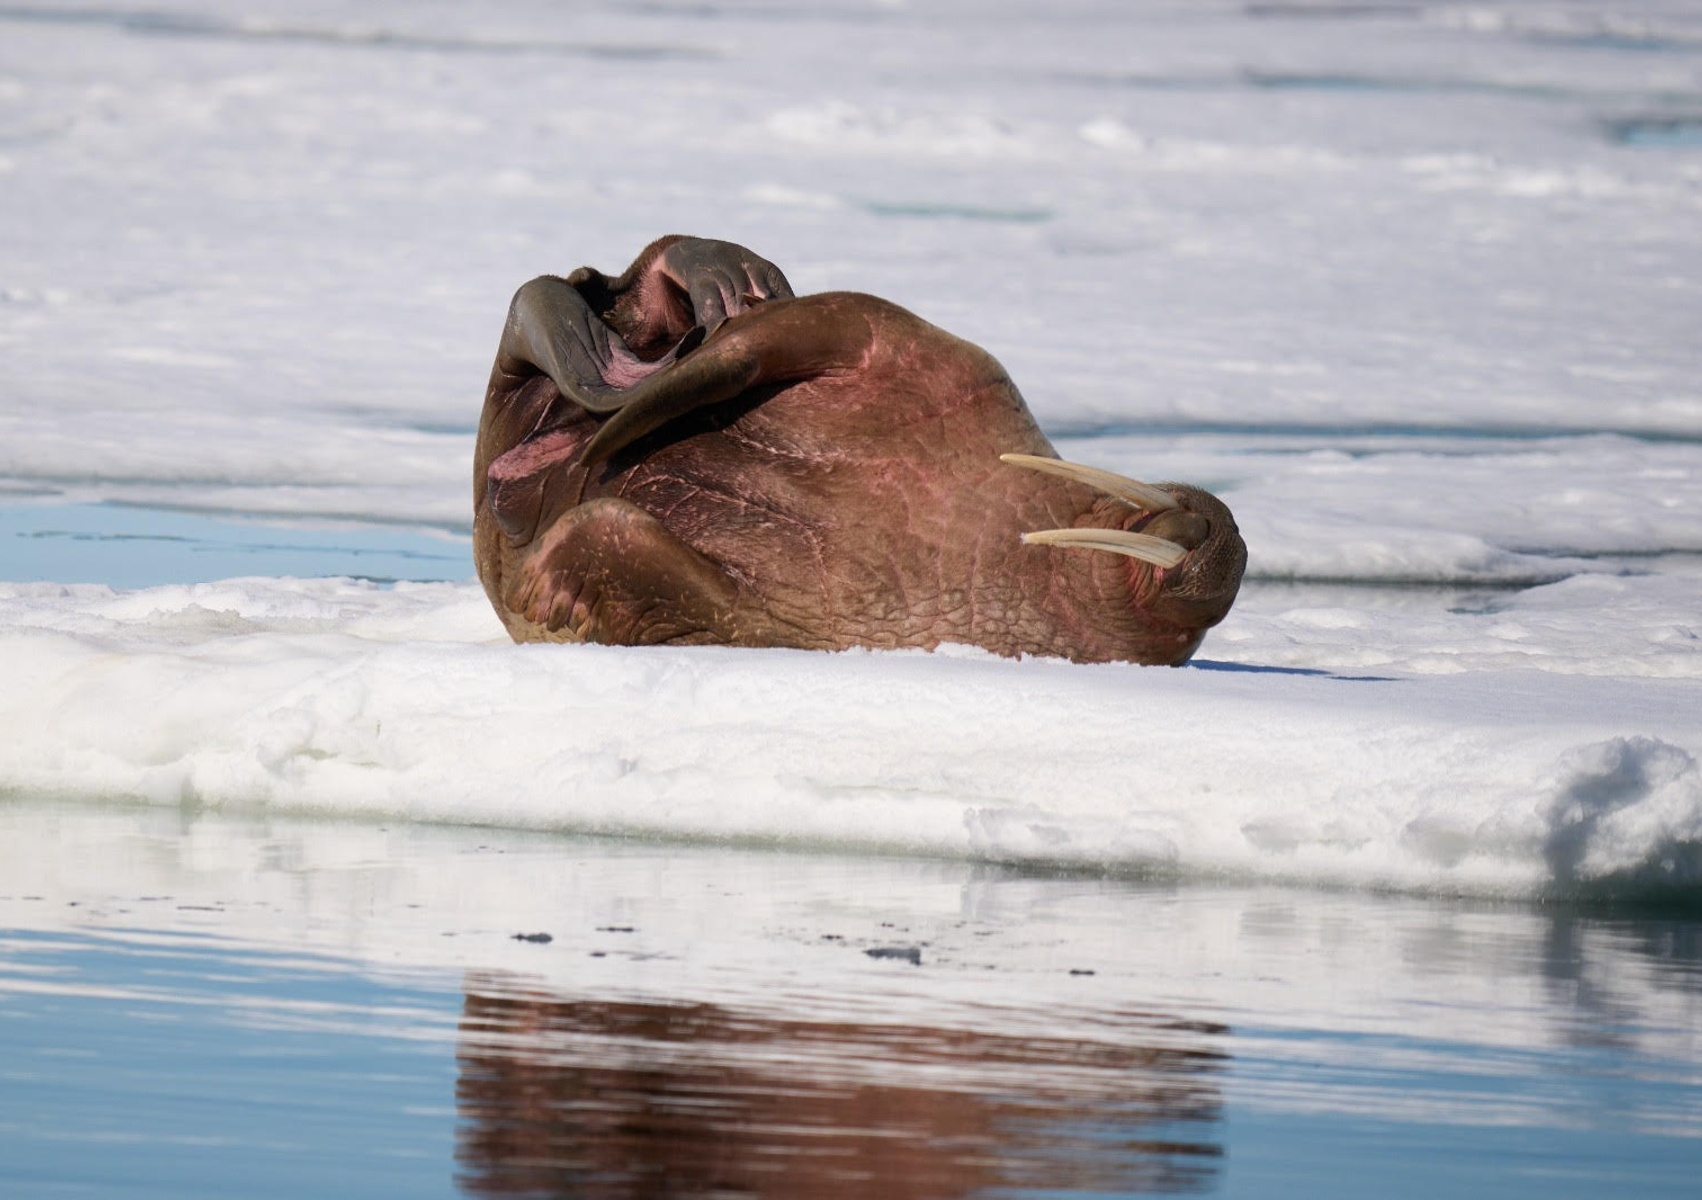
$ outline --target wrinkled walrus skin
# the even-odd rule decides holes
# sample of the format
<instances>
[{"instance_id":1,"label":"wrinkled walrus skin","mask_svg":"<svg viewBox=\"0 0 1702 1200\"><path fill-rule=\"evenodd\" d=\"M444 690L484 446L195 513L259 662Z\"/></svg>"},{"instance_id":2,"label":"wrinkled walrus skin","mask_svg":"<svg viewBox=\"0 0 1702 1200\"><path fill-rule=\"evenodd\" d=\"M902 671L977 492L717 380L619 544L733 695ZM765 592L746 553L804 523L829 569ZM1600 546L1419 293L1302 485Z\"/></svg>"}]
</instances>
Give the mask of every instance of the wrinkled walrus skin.
<instances>
[{"instance_id":1,"label":"wrinkled walrus skin","mask_svg":"<svg viewBox=\"0 0 1702 1200\"><path fill-rule=\"evenodd\" d=\"M672 237L654 243L617 279L589 269L530 281L516 294L489 382L475 453L475 565L494 607L515 640L830 649L971 644L1000 654L1173 665L1186 661L1235 600L1246 557L1231 512L1207 491L1165 483L1130 500L1048 470L1061 466L1010 378L988 353L877 297L844 292L795 297L778 268L732 243ZM1108 538L1167 547L1172 567L1092 542L1097 530L1139 531ZM1049 530L1064 544L1025 544L1023 534ZM1005 454L1037 456L1041 464L1001 461Z\"/></svg>"}]
</instances>

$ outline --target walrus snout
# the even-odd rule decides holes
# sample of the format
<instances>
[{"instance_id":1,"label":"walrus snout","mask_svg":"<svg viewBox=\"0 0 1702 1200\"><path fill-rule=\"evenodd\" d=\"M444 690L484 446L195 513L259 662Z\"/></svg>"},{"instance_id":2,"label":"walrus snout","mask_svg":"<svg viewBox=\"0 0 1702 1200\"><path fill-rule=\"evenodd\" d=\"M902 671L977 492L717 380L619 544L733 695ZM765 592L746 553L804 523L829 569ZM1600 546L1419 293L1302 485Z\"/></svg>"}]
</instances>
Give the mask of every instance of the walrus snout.
<instances>
[{"instance_id":1,"label":"walrus snout","mask_svg":"<svg viewBox=\"0 0 1702 1200\"><path fill-rule=\"evenodd\" d=\"M1245 568L1246 548L1229 508L1212 493L1188 484L1141 482L1097 468L1041 456L1006 454L1000 458L1008 464L1086 484L1127 504L1131 510L1123 527L1080 526L1023 533L1024 543L1111 552L1135 561L1128 568L1132 603L1149 617L1181 632L1171 662L1186 661L1206 629L1222 620L1234 603Z\"/></svg>"},{"instance_id":2,"label":"walrus snout","mask_svg":"<svg viewBox=\"0 0 1702 1200\"><path fill-rule=\"evenodd\" d=\"M1143 532L1155 533L1188 548L1188 555L1176 569L1160 573L1154 580L1157 585L1146 600L1151 611L1176 624L1203 630L1218 623L1228 614L1237 596L1247 561L1247 550L1230 509L1218 497L1202 489L1184 484L1166 484L1181 506L1158 514L1142 525Z\"/></svg>"},{"instance_id":3,"label":"walrus snout","mask_svg":"<svg viewBox=\"0 0 1702 1200\"><path fill-rule=\"evenodd\" d=\"M1001 462L1080 483L1120 500L1141 516L1135 519L1136 524L1152 520L1156 515L1184 509L1181 501L1161 487L1135 480L1103 469L1043 456L1009 453L999 455ZM1075 527L1028 531L1021 535L1024 544L1073 547L1117 553L1165 569L1177 567L1187 556L1191 548L1138 528Z\"/></svg>"}]
</instances>

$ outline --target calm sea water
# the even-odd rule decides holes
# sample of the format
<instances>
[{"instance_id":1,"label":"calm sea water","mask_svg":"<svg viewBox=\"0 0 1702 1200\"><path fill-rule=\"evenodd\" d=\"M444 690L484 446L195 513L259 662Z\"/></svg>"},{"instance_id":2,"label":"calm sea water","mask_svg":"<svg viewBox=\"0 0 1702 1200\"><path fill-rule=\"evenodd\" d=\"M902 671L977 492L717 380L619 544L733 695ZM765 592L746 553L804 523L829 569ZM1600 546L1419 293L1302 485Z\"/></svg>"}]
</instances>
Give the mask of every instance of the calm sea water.
<instances>
[{"instance_id":1,"label":"calm sea water","mask_svg":"<svg viewBox=\"0 0 1702 1200\"><path fill-rule=\"evenodd\" d=\"M0 1196L1080 1197L1170 1193L1253 1196L1694 1196L1702 1158L1702 924L1690 914L1044 874L979 864L592 839L491 830L0 798ZM430 535L295 530L182 516L144 526L219 575L279 570L277 555L322 552L326 572L385 538L383 576L442 551L442 577L466 572ZM10 532L20 546L122 546L133 531L81 513L41 510Z\"/></svg>"},{"instance_id":2,"label":"calm sea water","mask_svg":"<svg viewBox=\"0 0 1702 1200\"><path fill-rule=\"evenodd\" d=\"M422 827L9 801L0 804L6 882L0 891L0 1193L9 1196L1114 1196L1171 1192L1236 1196L1691 1196L1702 1161L1702 926L1677 916L1557 912L1437 899L1044 876L962 863L808 855Z\"/></svg>"},{"instance_id":3,"label":"calm sea water","mask_svg":"<svg viewBox=\"0 0 1702 1200\"><path fill-rule=\"evenodd\" d=\"M124 588L203 582L236 576L347 576L384 581L459 579L473 575L469 537L462 535L318 520L290 523L257 521L234 514L225 516L117 505L43 502L0 504L0 577L13 581L94 582Z\"/></svg>"}]
</instances>

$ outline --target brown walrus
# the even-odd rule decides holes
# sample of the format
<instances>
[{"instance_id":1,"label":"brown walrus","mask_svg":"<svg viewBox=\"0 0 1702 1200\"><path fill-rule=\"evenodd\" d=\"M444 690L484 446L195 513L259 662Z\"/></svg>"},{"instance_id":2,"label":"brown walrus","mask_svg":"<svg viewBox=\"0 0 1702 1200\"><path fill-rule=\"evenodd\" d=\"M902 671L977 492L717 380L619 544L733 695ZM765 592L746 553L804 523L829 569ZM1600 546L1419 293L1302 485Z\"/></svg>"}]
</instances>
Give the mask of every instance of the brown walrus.
<instances>
[{"instance_id":1,"label":"brown walrus","mask_svg":"<svg viewBox=\"0 0 1702 1200\"><path fill-rule=\"evenodd\" d=\"M669 236L654 243L617 279L588 268L529 281L515 294L490 378L474 457L475 561L487 594L515 640L810 648L980 646L999 654L1179 665L1232 606L1245 565L1245 548L1229 510L1212 494L1185 484L1148 485L1058 460L1005 371L988 353L879 298L846 292L797 297L774 265L732 243Z\"/></svg>"}]
</instances>

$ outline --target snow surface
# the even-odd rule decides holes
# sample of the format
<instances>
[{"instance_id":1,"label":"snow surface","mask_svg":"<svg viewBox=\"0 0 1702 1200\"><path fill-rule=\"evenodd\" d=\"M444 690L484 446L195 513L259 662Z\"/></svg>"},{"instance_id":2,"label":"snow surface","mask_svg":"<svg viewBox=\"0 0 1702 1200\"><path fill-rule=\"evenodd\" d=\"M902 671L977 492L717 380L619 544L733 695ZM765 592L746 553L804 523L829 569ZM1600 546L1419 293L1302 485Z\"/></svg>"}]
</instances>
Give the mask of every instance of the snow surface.
<instances>
[{"instance_id":1,"label":"snow surface","mask_svg":"<svg viewBox=\"0 0 1702 1200\"><path fill-rule=\"evenodd\" d=\"M376 586L344 580L245 579L123 592L92 585L0 584L0 792L343 812L1494 893L1702 884L1702 14L1693 3L1263 4L1076 2L494 4L116 2L0 9L0 495L467 530L471 437L501 316L520 281L587 262L616 270L657 233L687 231L746 242L783 265L799 291L854 287L890 297L998 354L1067 458L1213 487L1234 507L1251 549L1251 584L1187 671L1001 661L973 652L834 655L509 646L473 583Z\"/></svg>"}]
</instances>

